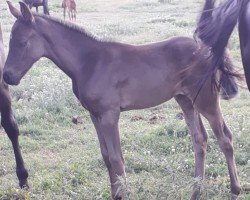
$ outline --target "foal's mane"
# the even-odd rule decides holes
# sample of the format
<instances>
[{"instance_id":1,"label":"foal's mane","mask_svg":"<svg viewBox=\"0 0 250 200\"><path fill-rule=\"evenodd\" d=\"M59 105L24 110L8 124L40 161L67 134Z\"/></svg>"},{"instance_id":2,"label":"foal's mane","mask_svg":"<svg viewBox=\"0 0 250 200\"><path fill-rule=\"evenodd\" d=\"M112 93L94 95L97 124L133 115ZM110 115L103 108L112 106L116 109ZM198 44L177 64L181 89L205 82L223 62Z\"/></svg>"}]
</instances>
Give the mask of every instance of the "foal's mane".
<instances>
[{"instance_id":1,"label":"foal's mane","mask_svg":"<svg viewBox=\"0 0 250 200\"><path fill-rule=\"evenodd\" d=\"M70 22L68 22L59 18L54 17L49 15L40 14L38 13L34 13L32 12L33 15L36 16L40 17L44 19L52 21L56 23L64 26L70 29L80 33L89 38L93 40L99 41L103 41L102 40L98 38L80 26Z\"/></svg>"}]
</instances>

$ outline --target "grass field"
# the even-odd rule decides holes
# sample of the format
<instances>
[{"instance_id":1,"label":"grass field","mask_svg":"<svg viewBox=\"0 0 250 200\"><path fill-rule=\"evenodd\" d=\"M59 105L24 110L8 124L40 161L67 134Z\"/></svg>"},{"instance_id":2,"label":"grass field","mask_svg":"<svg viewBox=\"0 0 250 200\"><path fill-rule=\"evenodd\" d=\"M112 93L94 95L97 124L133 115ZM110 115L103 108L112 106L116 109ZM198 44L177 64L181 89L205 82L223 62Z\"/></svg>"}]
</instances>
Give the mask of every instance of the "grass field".
<instances>
[{"instance_id":1,"label":"grass field","mask_svg":"<svg viewBox=\"0 0 250 200\"><path fill-rule=\"evenodd\" d=\"M19 86L11 87L14 111L20 128L20 141L24 158L29 172L30 191L19 190L15 170L15 164L11 144L2 128L0 135L0 200L17 199L53 200L80 199L88 200L93 199L110 199L109 178L100 153L99 146L95 131L87 111L82 108L72 93L70 80L50 61L42 58L28 73L21 82ZM184 200L190 197L192 185L198 181L193 178L194 162L192 144L184 121L176 117L181 111L175 102L172 100L157 107L138 111L123 112L121 116L120 127L122 147L126 162L127 180L123 189L128 191L126 199L139 200ZM146 0L77 0L77 23L97 37L104 40L112 40L135 44L158 41L177 35L192 36L203 0L174 0L168 1ZM222 106L225 119L233 133L236 159L240 182L243 187L240 199L250 200L250 93L242 88L237 97L229 101L222 101ZM209 200L213 199L220 200L229 199L229 179L225 159L219 149L210 127L206 125L209 135L208 151L206 167L206 180L202 182L203 190L201 199ZM9 13L5 1L0 1L0 21L4 35L4 39L7 55L9 35L14 19ZM241 68L237 33L234 33L229 46L236 63ZM49 4L51 15L62 18L61 0L50 0ZM72 122L72 116L82 116L83 124L76 125ZM18 6L18 1L11 0Z\"/></svg>"}]
</instances>

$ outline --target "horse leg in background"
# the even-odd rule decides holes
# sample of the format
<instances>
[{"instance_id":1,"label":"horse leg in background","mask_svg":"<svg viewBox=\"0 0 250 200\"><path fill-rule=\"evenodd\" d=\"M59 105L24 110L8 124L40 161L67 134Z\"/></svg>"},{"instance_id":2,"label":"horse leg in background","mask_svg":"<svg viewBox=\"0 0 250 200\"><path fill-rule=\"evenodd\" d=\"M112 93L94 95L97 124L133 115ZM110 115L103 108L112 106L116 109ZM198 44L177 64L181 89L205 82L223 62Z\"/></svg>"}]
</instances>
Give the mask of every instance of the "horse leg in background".
<instances>
[{"instance_id":1,"label":"horse leg in background","mask_svg":"<svg viewBox=\"0 0 250 200\"><path fill-rule=\"evenodd\" d=\"M72 10L69 10L70 21L74 21L73 20Z\"/></svg>"},{"instance_id":2,"label":"horse leg in background","mask_svg":"<svg viewBox=\"0 0 250 200\"><path fill-rule=\"evenodd\" d=\"M76 21L76 10L74 8L73 12L74 16L74 21Z\"/></svg>"},{"instance_id":3,"label":"horse leg in background","mask_svg":"<svg viewBox=\"0 0 250 200\"><path fill-rule=\"evenodd\" d=\"M181 95L179 95L175 97L175 98L177 102L180 106L184 114L185 120L191 135L195 154L195 177L200 177L198 178L204 179L205 173L205 161L207 145L207 140L208 136L201 119L200 115L194 108L191 100L186 97L187 96ZM195 200L199 199L200 195L200 188L198 185L194 185L193 191L191 199Z\"/></svg>"},{"instance_id":4,"label":"horse leg in background","mask_svg":"<svg viewBox=\"0 0 250 200\"><path fill-rule=\"evenodd\" d=\"M64 19L65 21L66 13L66 9L67 8L63 7L63 13Z\"/></svg>"},{"instance_id":5,"label":"horse leg in background","mask_svg":"<svg viewBox=\"0 0 250 200\"><path fill-rule=\"evenodd\" d=\"M71 13L72 21L76 21L74 19L74 13L73 12L75 11L71 10Z\"/></svg>"},{"instance_id":6,"label":"horse leg in background","mask_svg":"<svg viewBox=\"0 0 250 200\"><path fill-rule=\"evenodd\" d=\"M76 21L75 14L74 10L72 10L72 21Z\"/></svg>"},{"instance_id":7,"label":"horse leg in background","mask_svg":"<svg viewBox=\"0 0 250 200\"><path fill-rule=\"evenodd\" d=\"M69 20L71 21L71 12L69 8L67 9L68 11Z\"/></svg>"},{"instance_id":8,"label":"horse leg in background","mask_svg":"<svg viewBox=\"0 0 250 200\"><path fill-rule=\"evenodd\" d=\"M38 6L36 6L36 11L38 14Z\"/></svg>"},{"instance_id":9,"label":"horse leg in background","mask_svg":"<svg viewBox=\"0 0 250 200\"><path fill-rule=\"evenodd\" d=\"M48 0L44 0L43 5L43 10L44 14L49 15L51 15L49 13Z\"/></svg>"},{"instance_id":10,"label":"horse leg in background","mask_svg":"<svg viewBox=\"0 0 250 200\"><path fill-rule=\"evenodd\" d=\"M237 199L238 196L241 190L241 188L238 180L236 167L234 153L232 135L223 118L220 108L218 96L216 100L211 94L210 98L204 99L202 101L196 100L195 105L201 114L208 120L211 127L218 141L219 145L220 148L225 156L227 164L230 177L230 179L232 198L230 199L234 200ZM207 95L203 95L199 94L202 96L206 96ZM206 104L203 103L206 102Z\"/></svg>"},{"instance_id":11,"label":"horse leg in background","mask_svg":"<svg viewBox=\"0 0 250 200\"><path fill-rule=\"evenodd\" d=\"M11 107L11 101L7 84L1 83L0 88L0 103L1 119L1 123L7 134L12 143L16 161L16 173L19 180L19 184L21 188L25 188L28 187L27 181L28 175L28 173L25 167L23 159L21 153L18 140L19 132L18 127L15 120Z\"/></svg>"},{"instance_id":12,"label":"horse leg in background","mask_svg":"<svg viewBox=\"0 0 250 200\"><path fill-rule=\"evenodd\" d=\"M122 199L122 194L119 194L119 188L121 184L119 180L119 176L125 178L125 174L124 159L122 153L119 133L118 124L120 112L118 111L108 111L101 115L96 116L92 115L91 116L93 122L95 126L98 135L99 143L100 141L101 152L105 163L108 169L110 178L112 192L112 196L115 200Z\"/></svg>"}]
</instances>

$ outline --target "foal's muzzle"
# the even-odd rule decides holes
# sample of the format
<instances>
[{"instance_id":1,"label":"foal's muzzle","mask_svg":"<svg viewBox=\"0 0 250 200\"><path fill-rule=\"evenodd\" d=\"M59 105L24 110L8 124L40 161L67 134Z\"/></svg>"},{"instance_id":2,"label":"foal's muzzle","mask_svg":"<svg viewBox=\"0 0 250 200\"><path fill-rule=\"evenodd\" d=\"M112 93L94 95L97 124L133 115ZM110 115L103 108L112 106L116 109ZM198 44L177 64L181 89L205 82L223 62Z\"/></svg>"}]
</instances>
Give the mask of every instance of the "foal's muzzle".
<instances>
[{"instance_id":1,"label":"foal's muzzle","mask_svg":"<svg viewBox=\"0 0 250 200\"><path fill-rule=\"evenodd\" d=\"M3 78L6 83L10 85L18 85L19 84L19 80L16 79L12 73L7 71L8 72L4 72L3 74Z\"/></svg>"}]
</instances>

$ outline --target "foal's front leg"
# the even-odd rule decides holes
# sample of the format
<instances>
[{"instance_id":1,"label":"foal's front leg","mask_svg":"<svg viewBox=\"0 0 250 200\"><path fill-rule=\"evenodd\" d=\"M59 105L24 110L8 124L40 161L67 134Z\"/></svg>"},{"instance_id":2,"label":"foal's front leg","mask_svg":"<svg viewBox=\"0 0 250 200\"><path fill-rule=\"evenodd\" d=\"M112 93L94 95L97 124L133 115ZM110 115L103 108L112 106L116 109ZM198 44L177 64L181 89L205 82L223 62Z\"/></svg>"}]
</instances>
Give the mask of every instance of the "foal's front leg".
<instances>
[{"instance_id":1,"label":"foal's front leg","mask_svg":"<svg viewBox=\"0 0 250 200\"><path fill-rule=\"evenodd\" d=\"M119 119L120 111L114 111L112 110L99 115L91 115L92 120L95 126L100 144L101 152L105 163L108 169L110 178L112 193L112 197L115 199L122 199L122 195L119 191L119 186L120 188L121 184L119 180L119 176L124 177L125 179L125 174L124 159L122 153L120 141L119 131L118 124Z\"/></svg>"},{"instance_id":2,"label":"foal's front leg","mask_svg":"<svg viewBox=\"0 0 250 200\"><path fill-rule=\"evenodd\" d=\"M19 134L19 130L14 117L11 107L11 102L9 93L8 88L7 86L1 83L0 88L0 103L1 119L1 123L7 134L12 143L16 161L16 172L19 180L19 184L21 188L23 188L28 187L27 180L28 177L28 173L25 167L20 148L19 146L19 142L18 138Z\"/></svg>"}]
</instances>

